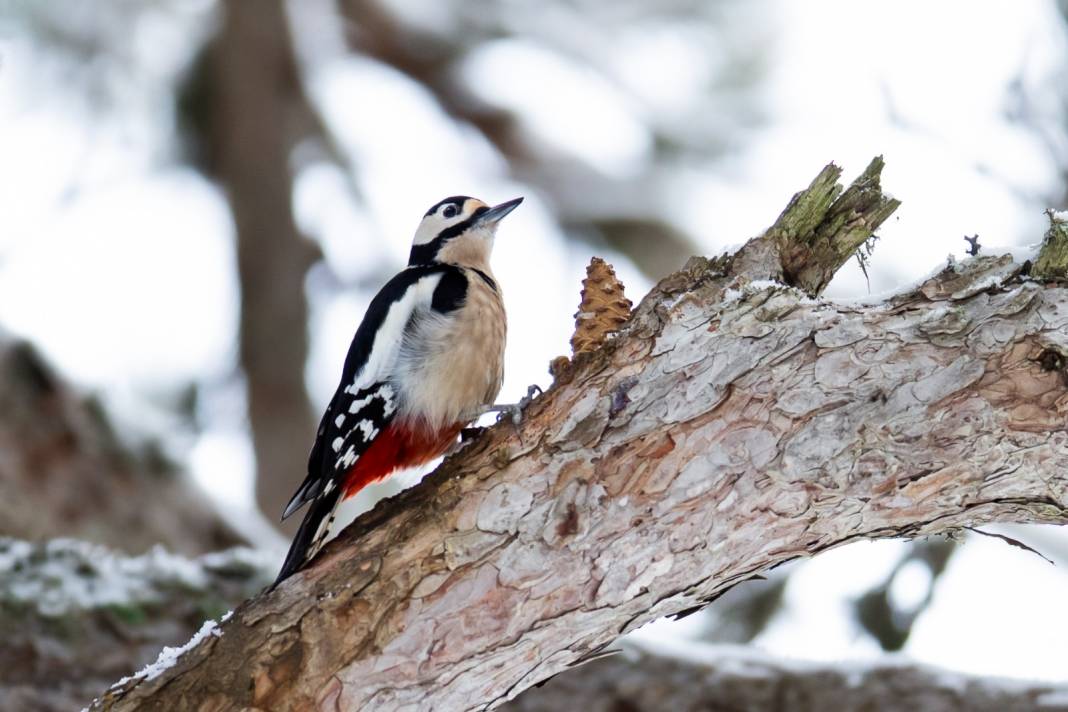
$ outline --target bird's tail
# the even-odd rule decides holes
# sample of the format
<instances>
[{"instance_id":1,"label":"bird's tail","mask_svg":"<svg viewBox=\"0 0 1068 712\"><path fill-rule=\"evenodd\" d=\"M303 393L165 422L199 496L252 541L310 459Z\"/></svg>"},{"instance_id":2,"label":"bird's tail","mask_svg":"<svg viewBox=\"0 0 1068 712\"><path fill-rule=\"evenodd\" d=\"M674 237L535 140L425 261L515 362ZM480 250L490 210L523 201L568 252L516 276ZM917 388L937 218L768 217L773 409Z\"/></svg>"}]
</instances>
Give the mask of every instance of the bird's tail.
<instances>
[{"instance_id":1,"label":"bird's tail","mask_svg":"<svg viewBox=\"0 0 1068 712\"><path fill-rule=\"evenodd\" d=\"M333 488L328 492L320 493L311 503L293 540L279 574L269 590L273 590L284 580L304 566L307 561L314 557L323 546L333 523L336 509L341 500L342 488Z\"/></svg>"}]
</instances>

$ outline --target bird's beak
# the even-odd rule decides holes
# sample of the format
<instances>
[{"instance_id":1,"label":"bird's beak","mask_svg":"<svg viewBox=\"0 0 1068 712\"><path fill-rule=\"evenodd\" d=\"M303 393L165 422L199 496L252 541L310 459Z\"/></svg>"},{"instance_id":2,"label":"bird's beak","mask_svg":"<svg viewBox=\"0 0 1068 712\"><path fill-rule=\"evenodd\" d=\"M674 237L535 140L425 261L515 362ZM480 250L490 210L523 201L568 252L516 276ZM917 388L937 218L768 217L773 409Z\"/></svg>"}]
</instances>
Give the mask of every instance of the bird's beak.
<instances>
[{"instance_id":1,"label":"bird's beak","mask_svg":"<svg viewBox=\"0 0 1068 712\"><path fill-rule=\"evenodd\" d=\"M515 209L519 204L523 202L523 196L515 199L502 203L491 208L487 211L478 216L477 223L491 225L495 224Z\"/></svg>"}]
</instances>

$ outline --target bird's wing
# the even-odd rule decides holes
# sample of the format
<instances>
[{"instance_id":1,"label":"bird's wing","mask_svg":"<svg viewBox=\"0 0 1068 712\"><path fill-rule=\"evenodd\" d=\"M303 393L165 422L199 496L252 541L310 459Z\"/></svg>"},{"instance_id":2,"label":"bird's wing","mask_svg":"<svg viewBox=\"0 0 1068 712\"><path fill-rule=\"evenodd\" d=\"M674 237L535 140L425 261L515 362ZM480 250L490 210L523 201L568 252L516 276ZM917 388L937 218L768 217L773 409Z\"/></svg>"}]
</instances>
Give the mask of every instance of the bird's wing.
<instances>
[{"instance_id":1,"label":"bird's wing","mask_svg":"<svg viewBox=\"0 0 1068 712\"><path fill-rule=\"evenodd\" d=\"M414 314L435 307L436 291L447 269L441 266L408 268L389 281L373 299L348 351L341 382L322 418L310 455L307 476L286 507L281 518L286 519L308 502L312 503L295 537L278 580L284 579L315 553L323 541L332 519L332 513L341 499L345 476L378 435L389 425L397 411L399 395L390 380L398 359L406 328Z\"/></svg>"},{"instance_id":2,"label":"bird's wing","mask_svg":"<svg viewBox=\"0 0 1068 712\"><path fill-rule=\"evenodd\" d=\"M442 273L439 269L421 267L405 269L389 281L373 299L353 339L346 357L341 381L322 418L309 456L308 476L289 502L282 516L283 520L324 490L335 475L343 475L342 465L351 466L396 411L396 393L389 380L398 358L406 326L415 312L429 308Z\"/></svg>"}]
</instances>

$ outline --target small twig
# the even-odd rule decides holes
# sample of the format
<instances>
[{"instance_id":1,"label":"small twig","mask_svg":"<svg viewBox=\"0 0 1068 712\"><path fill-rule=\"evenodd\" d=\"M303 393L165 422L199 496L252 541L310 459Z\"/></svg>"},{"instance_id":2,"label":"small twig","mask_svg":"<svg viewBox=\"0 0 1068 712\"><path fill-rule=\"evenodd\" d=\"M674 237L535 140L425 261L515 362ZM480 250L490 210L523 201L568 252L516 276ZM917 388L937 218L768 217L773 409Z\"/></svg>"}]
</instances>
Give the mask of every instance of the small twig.
<instances>
[{"instance_id":1,"label":"small twig","mask_svg":"<svg viewBox=\"0 0 1068 712\"><path fill-rule=\"evenodd\" d=\"M1055 566L1055 562L1044 555L1032 547L1014 538L1004 535L985 531L969 526L962 527L969 531L989 537L999 539L1010 545L1032 553L1038 556L1050 564Z\"/></svg>"},{"instance_id":2,"label":"small twig","mask_svg":"<svg viewBox=\"0 0 1068 712\"><path fill-rule=\"evenodd\" d=\"M859 266L866 280L867 290L870 295L871 292L870 277L867 269L868 259L864 254L861 249L858 249L856 253L856 258Z\"/></svg>"}]
</instances>

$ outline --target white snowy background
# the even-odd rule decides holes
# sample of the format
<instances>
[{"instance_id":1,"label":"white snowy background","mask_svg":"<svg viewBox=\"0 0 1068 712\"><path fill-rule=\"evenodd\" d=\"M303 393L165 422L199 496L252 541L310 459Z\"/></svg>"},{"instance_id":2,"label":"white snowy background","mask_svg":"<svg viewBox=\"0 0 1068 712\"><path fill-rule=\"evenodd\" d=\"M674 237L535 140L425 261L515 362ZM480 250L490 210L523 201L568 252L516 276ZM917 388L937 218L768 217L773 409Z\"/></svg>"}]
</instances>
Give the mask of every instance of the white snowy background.
<instances>
[{"instance_id":1,"label":"white snowy background","mask_svg":"<svg viewBox=\"0 0 1068 712\"><path fill-rule=\"evenodd\" d=\"M834 281L828 295L855 298L910 282L966 248L963 236L978 233L985 252L1039 241L1044 230L1042 208L1065 193L1054 149L1064 147L1063 85L1068 58L1065 29L1051 1L885 2L767 0L738 15L746 33L767 44L768 77L762 88L763 118L737 136L727 156L665 187L673 209L711 254L760 232L829 159L839 163L850 180L876 153L886 156L883 186L904 202L882 231L870 271L870 285L852 264ZM40 90L50 68L13 26L0 25L0 325L38 345L64 374L103 397L126 431L165 435L168 448L226 508L250 513L253 462L236 363L237 296L232 221L219 191L197 173L166 160L173 129L163 93L126 96L125 121L91 122L65 93ZM427 207L445 195L471 194L493 203L524 194L528 200L503 224L494 259L512 323L503 400L516 400L530 383L548 384L547 363L567 351L578 285L592 248L564 239L534 189L505 179L505 164L486 143L455 127L421 88L380 65L336 51L341 39L311 35L315 24L297 37L301 52L318 53L310 83L313 98L359 169L364 206L346 200L345 177L331 167L308 168L299 178L293 198L300 226L320 243L334 273L358 281L365 273L366 234L378 241L374 259L403 263L414 226ZM1055 566L990 538L974 537L951 560L904 651L914 659L962 671L1067 681L1068 536L1057 528L1013 530L1059 563ZM624 177L650 148L635 105L610 84L520 43L503 41L471 58L466 71L479 92L522 113L530 131L615 175ZM864 660L882 654L852 623L847 602L887 575L904 543L854 544L805 563L790 581L784 609L755 643L770 651L807 660ZM611 58L644 102L686 104L703 78L681 38L639 35ZM312 354L305 373L315 404L325 403L372 289L335 292L319 288L310 276ZM139 27L133 50L141 73L165 81L185 64L210 1L172 3L178 10ZM159 402L160 395L192 380L208 386L198 412L204 432L186 433ZM926 590L926 569L908 567L893 581L894 600L913 601ZM610 255L635 302L651 284L620 255ZM696 635L693 622L651 625L639 635L659 637ZM1029 98L1030 123L1018 121L1014 98L1022 89Z\"/></svg>"}]
</instances>

